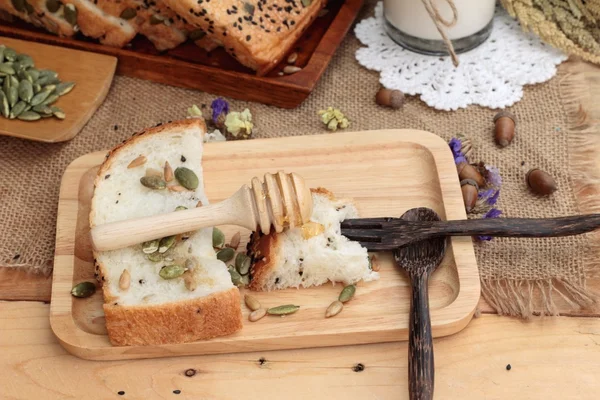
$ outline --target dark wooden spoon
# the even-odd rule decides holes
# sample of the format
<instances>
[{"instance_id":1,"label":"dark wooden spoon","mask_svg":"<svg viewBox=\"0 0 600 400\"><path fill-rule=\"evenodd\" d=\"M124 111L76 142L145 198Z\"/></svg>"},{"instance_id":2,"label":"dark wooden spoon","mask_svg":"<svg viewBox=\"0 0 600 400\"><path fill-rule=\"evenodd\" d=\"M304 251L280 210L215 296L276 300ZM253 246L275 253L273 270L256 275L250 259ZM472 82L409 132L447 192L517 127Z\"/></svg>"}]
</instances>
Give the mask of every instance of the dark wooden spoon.
<instances>
[{"instance_id":1,"label":"dark wooden spoon","mask_svg":"<svg viewBox=\"0 0 600 400\"><path fill-rule=\"evenodd\" d=\"M409 394L411 400L429 400L433 398L434 386L434 358L428 295L428 279L441 262L445 254L447 241L445 237L439 237L421 241L395 250L394 255L397 264L407 272L411 282L412 291L409 330ZM435 211L428 208L416 208L407 211L400 219L412 221L437 221L441 220Z\"/></svg>"}]
</instances>

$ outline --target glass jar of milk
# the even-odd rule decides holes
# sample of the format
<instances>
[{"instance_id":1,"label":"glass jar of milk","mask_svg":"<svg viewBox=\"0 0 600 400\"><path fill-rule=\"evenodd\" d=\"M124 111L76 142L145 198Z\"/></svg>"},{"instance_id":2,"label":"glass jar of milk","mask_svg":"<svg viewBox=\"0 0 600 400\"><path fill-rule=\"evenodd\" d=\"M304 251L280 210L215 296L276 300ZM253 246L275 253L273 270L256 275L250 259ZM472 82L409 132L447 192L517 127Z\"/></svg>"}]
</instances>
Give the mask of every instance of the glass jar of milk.
<instances>
[{"instance_id":1,"label":"glass jar of milk","mask_svg":"<svg viewBox=\"0 0 600 400\"><path fill-rule=\"evenodd\" d=\"M447 55L448 51L434 22L427 10L422 0L384 0L384 12L387 33L397 43L409 49L420 53L436 55ZM491 33L496 0L451 0L454 4L457 11L457 21L451 28L441 25L448 37L452 42L455 52L460 53L473 49L485 41ZM427 0L437 9L441 18L445 21L452 21L454 15L448 0Z\"/></svg>"}]
</instances>

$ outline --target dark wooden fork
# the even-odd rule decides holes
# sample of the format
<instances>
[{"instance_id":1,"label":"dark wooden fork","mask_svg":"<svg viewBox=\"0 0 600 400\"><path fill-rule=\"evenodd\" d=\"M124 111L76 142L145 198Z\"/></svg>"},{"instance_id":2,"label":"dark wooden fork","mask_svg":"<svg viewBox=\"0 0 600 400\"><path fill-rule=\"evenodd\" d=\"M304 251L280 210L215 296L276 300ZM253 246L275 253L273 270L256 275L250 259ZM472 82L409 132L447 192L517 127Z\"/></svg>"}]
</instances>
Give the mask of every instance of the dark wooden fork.
<instances>
[{"instance_id":1,"label":"dark wooden fork","mask_svg":"<svg viewBox=\"0 0 600 400\"><path fill-rule=\"evenodd\" d=\"M600 214L581 215L546 219L503 218L442 221L412 221L399 218L369 218L344 220L341 225L342 234L351 240L357 241L371 251L389 251L424 240L438 237L453 236L477 236L475 235L502 237L556 237L576 235L586 233L600 228Z\"/></svg>"}]
</instances>

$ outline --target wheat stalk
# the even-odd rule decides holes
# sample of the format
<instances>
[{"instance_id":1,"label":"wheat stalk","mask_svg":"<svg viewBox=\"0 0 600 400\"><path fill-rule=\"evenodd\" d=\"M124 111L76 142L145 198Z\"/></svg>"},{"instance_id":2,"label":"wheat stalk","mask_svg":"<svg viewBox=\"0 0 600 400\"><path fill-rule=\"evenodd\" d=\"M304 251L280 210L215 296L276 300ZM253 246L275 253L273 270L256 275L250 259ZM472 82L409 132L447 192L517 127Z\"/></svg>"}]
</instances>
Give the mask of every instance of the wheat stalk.
<instances>
[{"instance_id":1,"label":"wheat stalk","mask_svg":"<svg viewBox=\"0 0 600 400\"><path fill-rule=\"evenodd\" d=\"M545 42L564 51L568 54L578 56L587 61L600 64L600 0L551 0L501 0L502 4L511 16L519 21L524 30L532 32L540 37Z\"/></svg>"}]
</instances>

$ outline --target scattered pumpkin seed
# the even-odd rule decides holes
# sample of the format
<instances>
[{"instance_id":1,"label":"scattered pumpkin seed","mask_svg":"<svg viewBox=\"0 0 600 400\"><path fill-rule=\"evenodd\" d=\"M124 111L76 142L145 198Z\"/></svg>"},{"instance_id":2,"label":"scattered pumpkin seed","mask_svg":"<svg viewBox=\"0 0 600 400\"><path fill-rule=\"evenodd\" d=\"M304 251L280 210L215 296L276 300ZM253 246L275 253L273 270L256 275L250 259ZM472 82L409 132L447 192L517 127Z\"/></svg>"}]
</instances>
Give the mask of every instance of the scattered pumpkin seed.
<instances>
[{"instance_id":1,"label":"scattered pumpkin seed","mask_svg":"<svg viewBox=\"0 0 600 400\"><path fill-rule=\"evenodd\" d=\"M16 103L14 107L12 107L9 118L13 119L17 117L23 112L24 112L27 106L26 102L20 101Z\"/></svg>"},{"instance_id":2,"label":"scattered pumpkin seed","mask_svg":"<svg viewBox=\"0 0 600 400\"><path fill-rule=\"evenodd\" d=\"M250 284L250 275L244 275L246 276L242 276L242 286L246 287L247 286Z\"/></svg>"},{"instance_id":3,"label":"scattered pumpkin seed","mask_svg":"<svg viewBox=\"0 0 600 400\"><path fill-rule=\"evenodd\" d=\"M228 246L229 247L233 248L236 251L239 246L241 238L241 234L238 230L232 237Z\"/></svg>"},{"instance_id":4,"label":"scattered pumpkin seed","mask_svg":"<svg viewBox=\"0 0 600 400\"><path fill-rule=\"evenodd\" d=\"M300 307L292 304L287 304L289 305L285 305L269 308L266 312L270 315L286 315L294 313L298 311Z\"/></svg>"},{"instance_id":5,"label":"scattered pumpkin seed","mask_svg":"<svg viewBox=\"0 0 600 400\"><path fill-rule=\"evenodd\" d=\"M298 57L298 53L297 52L293 52L295 53L290 54L288 58L287 59L288 64L295 64L295 61L296 63Z\"/></svg>"},{"instance_id":6,"label":"scattered pumpkin seed","mask_svg":"<svg viewBox=\"0 0 600 400\"><path fill-rule=\"evenodd\" d=\"M250 295L246 294L244 298L245 303L248 308L252 311L260 310L261 306L261 305L259 301L254 297Z\"/></svg>"},{"instance_id":7,"label":"scattered pumpkin seed","mask_svg":"<svg viewBox=\"0 0 600 400\"><path fill-rule=\"evenodd\" d=\"M162 254L169 250L175 244L176 240L176 235L172 235L174 236L168 236L161 239L159 243L159 247L158 252Z\"/></svg>"},{"instance_id":8,"label":"scattered pumpkin seed","mask_svg":"<svg viewBox=\"0 0 600 400\"><path fill-rule=\"evenodd\" d=\"M137 11L133 8L127 8L121 12L120 17L121 18L127 20L133 19L137 14Z\"/></svg>"},{"instance_id":9,"label":"scattered pumpkin seed","mask_svg":"<svg viewBox=\"0 0 600 400\"><path fill-rule=\"evenodd\" d=\"M61 3L59 0L47 0L46 3L46 7L50 13L56 13L60 8L62 4Z\"/></svg>"},{"instance_id":10,"label":"scattered pumpkin seed","mask_svg":"<svg viewBox=\"0 0 600 400\"><path fill-rule=\"evenodd\" d=\"M290 75L298 72L302 70L302 68L296 66L288 65L289 66L285 66L283 70L284 74L286 74Z\"/></svg>"},{"instance_id":11,"label":"scattered pumpkin seed","mask_svg":"<svg viewBox=\"0 0 600 400\"><path fill-rule=\"evenodd\" d=\"M160 271L159 272L160 277L166 280L174 279L179 277L181 276L186 272L185 268L179 265L175 264L171 265L162 267Z\"/></svg>"},{"instance_id":12,"label":"scattered pumpkin seed","mask_svg":"<svg viewBox=\"0 0 600 400\"><path fill-rule=\"evenodd\" d=\"M193 275L190 271L186 271L183 275L185 287L189 290L191 291L195 291L197 287L197 283L196 280Z\"/></svg>"},{"instance_id":13,"label":"scattered pumpkin seed","mask_svg":"<svg viewBox=\"0 0 600 400\"><path fill-rule=\"evenodd\" d=\"M17 117L19 120L28 121L33 121L38 120L41 118L40 114L37 113L33 111L24 111Z\"/></svg>"},{"instance_id":14,"label":"scattered pumpkin seed","mask_svg":"<svg viewBox=\"0 0 600 400\"><path fill-rule=\"evenodd\" d=\"M168 161L165 161L164 169L163 174L164 172L164 178L166 182L171 182L174 178L174 174L172 168L169 163Z\"/></svg>"},{"instance_id":15,"label":"scattered pumpkin seed","mask_svg":"<svg viewBox=\"0 0 600 400\"><path fill-rule=\"evenodd\" d=\"M178 167L175 171L174 175L177 180L181 185L187 189L192 190L196 190L199 184L199 180L196 174L192 170L185 167Z\"/></svg>"},{"instance_id":16,"label":"scattered pumpkin seed","mask_svg":"<svg viewBox=\"0 0 600 400\"><path fill-rule=\"evenodd\" d=\"M10 114L10 109L8 100L6 96L3 91L0 91L0 113L6 118L8 118Z\"/></svg>"},{"instance_id":17,"label":"scattered pumpkin seed","mask_svg":"<svg viewBox=\"0 0 600 400\"><path fill-rule=\"evenodd\" d=\"M235 262L236 270L242 275L247 275L249 272L251 264L251 258L247 256L248 255L242 253L238 253L236 257Z\"/></svg>"},{"instance_id":18,"label":"scattered pumpkin seed","mask_svg":"<svg viewBox=\"0 0 600 400\"><path fill-rule=\"evenodd\" d=\"M7 75L14 75L15 73L15 71L13 67L8 63L3 63L1 64L0 65L0 73Z\"/></svg>"},{"instance_id":19,"label":"scattered pumpkin seed","mask_svg":"<svg viewBox=\"0 0 600 400\"><path fill-rule=\"evenodd\" d=\"M341 312L344 306L342 302L338 300L332 302L326 311L325 316L327 318L333 317Z\"/></svg>"},{"instance_id":20,"label":"scattered pumpkin seed","mask_svg":"<svg viewBox=\"0 0 600 400\"><path fill-rule=\"evenodd\" d=\"M58 96L62 96L71 92L75 85L75 83L73 82L62 82L57 84L56 83L55 89L54 87L55 92Z\"/></svg>"},{"instance_id":21,"label":"scattered pumpkin seed","mask_svg":"<svg viewBox=\"0 0 600 400\"><path fill-rule=\"evenodd\" d=\"M30 102L31 106L36 106L42 103L49 97L50 93L49 91L42 91L34 95Z\"/></svg>"},{"instance_id":22,"label":"scattered pumpkin seed","mask_svg":"<svg viewBox=\"0 0 600 400\"><path fill-rule=\"evenodd\" d=\"M312 4L312 0L302 0L302 3L304 7L308 7Z\"/></svg>"},{"instance_id":23,"label":"scattered pumpkin seed","mask_svg":"<svg viewBox=\"0 0 600 400\"><path fill-rule=\"evenodd\" d=\"M175 209L175 211L178 211L187 210L188 208L184 206L177 206Z\"/></svg>"},{"instance_id":24,"label":"scattered pumpkin seed","mask_svg":"<svg viewBox=\"0 0 600 400\"><path fill-rule=\"evenodd\" d=\"M34 82L33 87L34 94L37 94L41 92L42 90L42 86L36 83L35 84Z\"/></svg>"},{"instance_id":25,"label":"scattered pumpkin seed","mask_svg":"<svg viewBox=\"0 0 600 400\"><path fill-rule=\"evenodd\" d=\"M318 17L322 17L328 14L329 12L329 10L327 9L323 9L319 11L318 16Z\"/></svg>"},{"instance_id":26,"label":"scattered pumpkin seed","mask_svg":"<svg viewBox=\"0 0 600 400\"><path fill-rule=\"evenodd\" d=\"M267 310L263 308L256 310L251 312L249 315L249 321L254 322L255 322L263 318L267 314Z\"/></svg>"},{"instance_id":27,"label":"scattered pumpkin seed","mask_svg":"<svg viewBox=\"0 0 600 400\"><path fill-rule=\"evenodd\" d=\"M127 167L129 169L137 167L145 164L147 160L146 156L142 155L140 155L129 163Z\"/></svg>"},{"instance_id":28,"label":"scattered pumpkin seed","mask_svg":"<svg viewBox=\"0 0 600 400\"><path fill-rule=\"evenodd\" d=\"M147 254L146 257L149 261L154 262L154 263L159 262L163 260L163 256L161 253L155 252L156 253Z\"/></svg>"},{"instance_id":29,"label":"scattered pumpkin seed","mask_svg":"<svg viewBox=\"0 0 600 400\"><path fill-rule=\"evenodd\" d=\"M15 105L19 100L18 92L18 88L14 86L10 86L9 90L8 88L8 93L6 93L9 104L9 105L12 109Z\"/></svg>"},{"instance_id":30,"label":"scattered pumpkin seed","mask_svg":"<svg viewBox=\"0 0 600 400\"><path fill-rule=\"evenodd\" d=\"M59 96L55 94L51 94L42 104L47 105L51 105L58 100Z\"/></svg>"},{"instance_id":31,"label":"scattered pumpkin seed","mask_svg":"<svg viewBox=\"0 0 600 400\"><path fill-rule=\"evenodd\" d=\"M33 107L32 109L36 112L43 115L52 115L53 113L52 109L49 107L45 105L41 105L41 104Z\"/></svg>"},{"instance_id":32,"label":"scattered pumpkin seed","mask_svg":"<svg viewBox=\"0 0 600 400\"><path fill-rule=\"evenodd\" d=\"M65 119L66 115L63 110L57 107L53 106L51 106L52 114L57 118L61 120Z\"/></svg>"},{"instance_id":33,"label":"scattered pumpkin seed","mask_svg":"<svg viewBox=\"0 0 600 400\"><path fill-rule=\"evenodd\" d=\"M84 298L92 296L96 291L96 284L92 282L81 282L73 287L71 291L72 296L79 298Z\"/></svg>"},{"instance_id":34,"label":"scattered pumpkin seed","mask_svg":"<svg viewBox=\"0 0 600 400\"><path fill-rule=\"evenodd\" d=\"M161 177L155 176L145 176L140 179L141 184L146 187L157 190L162 190L166 188L166 183Z\"/></svg>"},{"instance_id":35,"label":"scattered pumpkin seed","mask_svg":"<svg viewBox=\"0 0 600 400\"><path fill-rule=\"evenodd\" d=\"M349 285L345 287L344 288L341 292L338 299L340 302L345 303L352 299L355 293L356 289L357 288L353 285Z\"/></svg>"},{"instance_id":36,"label":"scattered pumpkin seed","mask_svg":"<svg viewBox=\"0 0 600 400\"><path fill-rule=\"evenodd\" d=\"M27 70L28 74L31 76L34 81L38 79L40 74L38 70L34 68L31 68Z\"/></svg>"},{"instance_id":37,"label":"scattered pumpkin seed","mask_svg":"<svg viewBox=\"0 0 600 400\"><path fill-rule=\"evenodd\" d=\"M242 276L237 272L233 266L229 266L228 270L230 274L232 282L235 286L243 286Z\"/></svg>"},{"instance_id":38,"label":"scattered pumpkin seed","mask_svg":"<svg viewBox=\"0 0 600 400\"><path fill-rule=\"evenodd\" d=\"M121 290L125 290L129 289L130 286L131 276L128 270L124 269L120 277L119 282L119 286Z\"/></svg>"},{"instance_id":39,"label":"scattered pumpkin seed","mask_svg":"<svg viewBox=\"0 0 600 400\"><path fill-rule=\"evenodd\" d=\"M147 254L151 254L157 252L159 248L160 239L156 239L151 241L143 242L142 245L142 249L143 253Z\"/></svg>"},{"instance_id":40,"label":"scattered pumpkin seed","mask_svg":"<svg viewBox=\"0 0 600 400\"><path fill-rule=\"evenodd\" d=\"M15 61L17 56L17 54L15 50L7 47L4 51L4 56L5 60L10 61Z\"/></svg>"},{"instance_id":41,"label":"scattered pumpkin seed","mask_svg":"<svg viewBox=\"0 0 600 400\"><path fill-rule=\"evenodd\" d=\"M27 80L23 80L19 82L18 91L19 98L24 101L28 103L30 102L33 96L33 88L31 83Z\"/></svg>"},{"instance_id":42,"label":"scattered pumpkin seed","mask_svg":"<svg viewBox=\"0 0 600 400\"><path fill-rule=\"evenodd\" d=\"M74 26L77 24L77 19L78 13L76 7L72 4L66 4L63 11L65 20L71 25Z\"/></svg>"},{"instance_id":43,"label":"scattered pumpkin seed","mask_svg":"<svg viewBox=\"0 0 600 400\"><path fill-rule=\"evenodd\" d=\"M220 249L224 246L225 242L225 236L221 230L217 228L213 228L212 239L213 244L213 248L217 248Z\"/></svg>"},{"instance_id":44,"label":"scattered pumpkin seed","mask_svg":"<svg viewBox=\"0 0 600 400\"><path fill-rule=\"evenodd\" d=\"M222 260L220 261L226 262L230 261L235 255L235 250L231 248L226 247L222 249L217 253L217 259Z\"/></svg>"}]
</instances>

